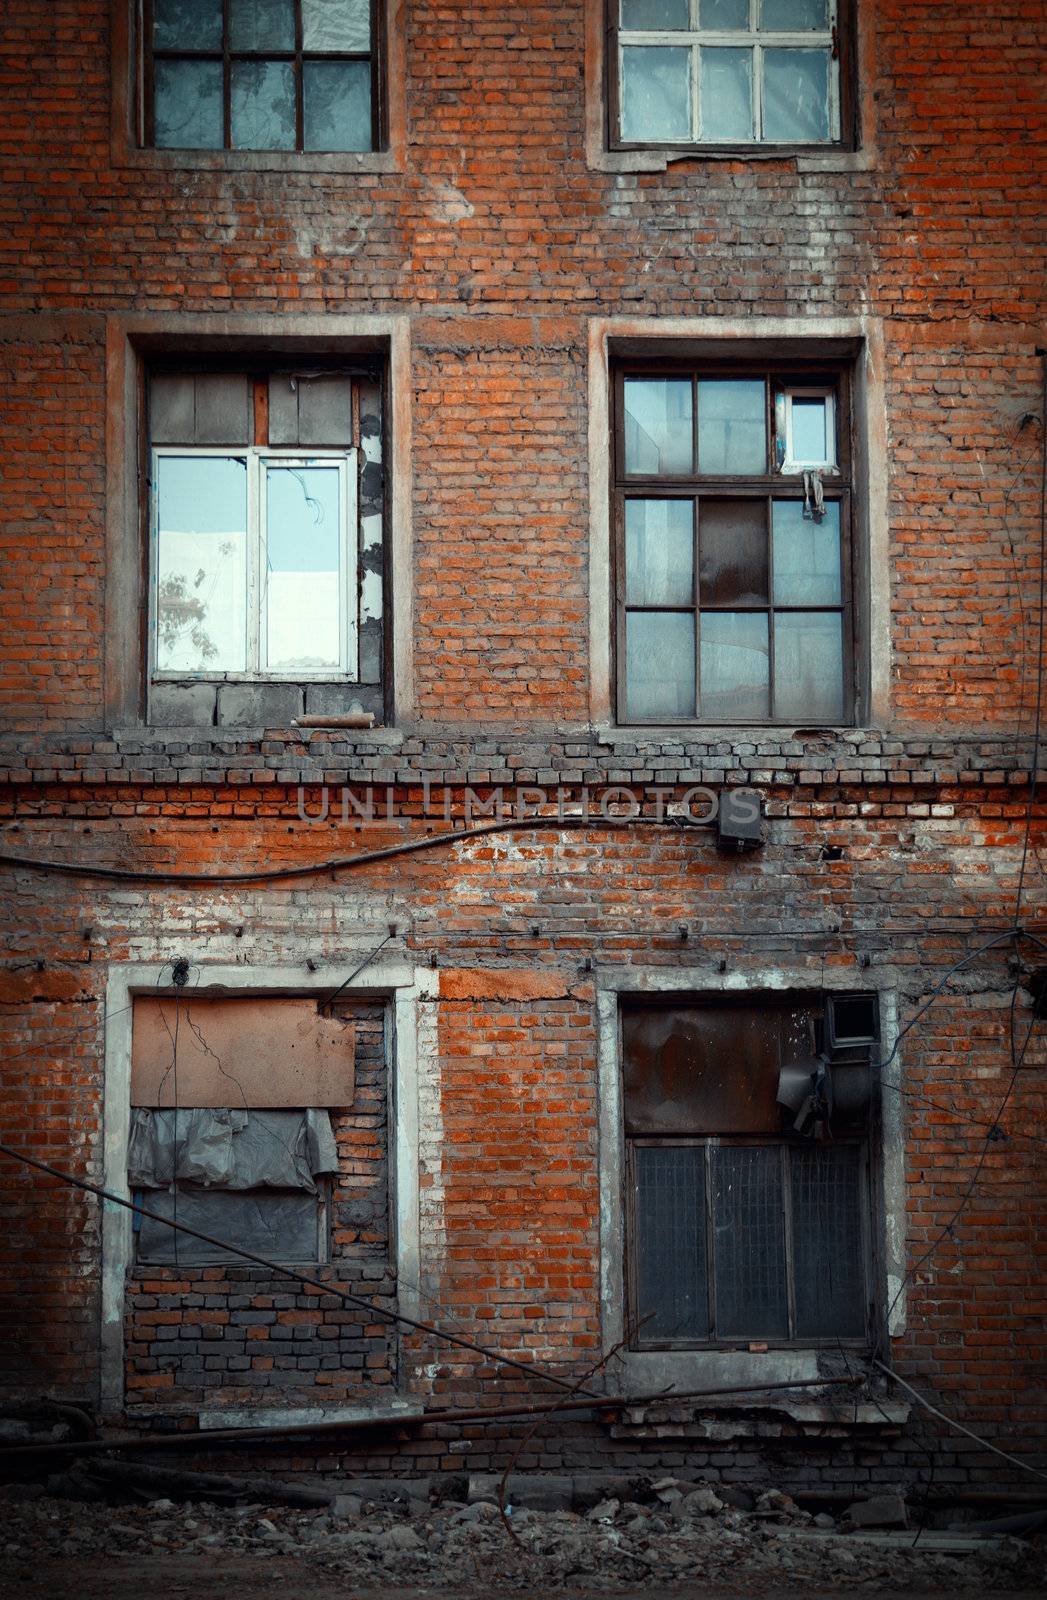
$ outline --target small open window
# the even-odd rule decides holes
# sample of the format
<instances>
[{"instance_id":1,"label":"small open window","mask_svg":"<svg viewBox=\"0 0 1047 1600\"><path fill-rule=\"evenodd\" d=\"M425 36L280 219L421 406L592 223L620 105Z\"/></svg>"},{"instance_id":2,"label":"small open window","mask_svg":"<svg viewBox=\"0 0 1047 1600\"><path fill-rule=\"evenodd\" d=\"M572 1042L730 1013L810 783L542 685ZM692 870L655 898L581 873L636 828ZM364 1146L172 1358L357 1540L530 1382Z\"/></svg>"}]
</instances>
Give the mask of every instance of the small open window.
<instances>
[{"instance_id":1,"label":"small open window","mask_svg":"<svg viewBox=\"0 0 1047 1600\"><path fill-rule=\"evenodd\" d=\"M828 387L788 387L775 391L775 450L777 469L785 475L809 471L834 474L838 470L835 391Z\"/></svg>"}]
</instances>

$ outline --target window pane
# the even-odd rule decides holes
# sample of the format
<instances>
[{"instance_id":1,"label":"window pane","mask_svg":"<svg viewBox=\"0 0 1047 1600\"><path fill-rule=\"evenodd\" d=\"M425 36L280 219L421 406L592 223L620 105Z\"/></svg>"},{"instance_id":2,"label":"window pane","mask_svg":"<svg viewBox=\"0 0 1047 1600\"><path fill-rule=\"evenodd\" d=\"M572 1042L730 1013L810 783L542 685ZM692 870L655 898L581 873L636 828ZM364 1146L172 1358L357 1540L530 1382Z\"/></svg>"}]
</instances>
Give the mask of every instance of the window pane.
<instances>
[{"instance_id":1,"label":"window pane","mask_svg":"<svg viewBox=\"0 0 1047 1600\"><path fill-rule=\"evenodd\" d=\"M819 520L804 519L802 501L774 501L772 514L774 581L774 600L777 605L839 605L841 600L840 530L840 507L838 502L826 501L824 517Z\"/></svg>"},{"instance_id":2,"label":"window pane","mask_svg":"<svg viewBox=\"0 0 1047 1600\"><path fill-rule=\"evenodd\" d=\"M855 1145L797 1147L790 1151L793 1245L797 1337L861 1337L865 1330L865 1295L860 1195L861 1175L860 1153Z\"/></svg>"},{"instance_id":3,"label":"window pane","mask_svg":"<svg viewBox=\"0 0 1047 1600\"><path fill-rule=\"evenodd\" d=\"M701 48L700 101L701 137L707 140L734 141L751 141L753 136L752 91L752 50L745 48Z\"/></svg>"},{"instance_id":4,"label":"window pane","mask_svg":"<svg viewBox=\"0 0 1047 1600\"><path fill-rule=\"evenodd\" d=\"M222 50L222 0L154 0L153 42L156 49Z\"/></svg>"},{"instance_id":5,"label":"window pane","mask_svg":"<svg viewBox=\"0 0 1047 1600\"><path fill-rule=\"evenodd\" d=\"M658 716L691 717L695 712L694 654L694 622L692 613L628 613L626 620L626 674L627 716L649 720Z\"/></svg>"},{"instance_id":6,"label":"window pane","mask_svg":"<svg viewBox=\"0 0 1047 1600\"><path fill-rule=\"evenodd\" d=\"M685 30L689 28L689 0L621 0L620 27L626 30Z\"/></svg>"},{"instance_id":7,"label":"window pane","mask_svg":"<svg viewBox=\"0 0 1047 1600\"><path fill-rule=\"evenodd\" d=\"M763 53L763 137L768 140L797 143L823 141L829 139L829 50L766 48Z\"/></svg>"},{"instance_id":8,"label":"window pane","mask_svg":"<svg viewBox=\"0 0 1047 1600\"><path fill-rule=\"evenodd\" d=\"M159 457L156 476L157 516L156 667L162 671L214 672L241 671L246 669L246 566L247 472L244 458Z\"/></svg>"},{"instance_id":9,"label":"window pane","mask_svg":"<svg viewBox=\"0 0 1047 1600\"><path fill-rule=\"evenodd\" d=\"M241 1248L275 1261L307 1263L317 1262L319 1251L319 1214L316 1196L304 1192L195 1190L180 1184L176 1194L169 1190L151 1191L137 1196L140 1203L152 1211L214 1237L234 1242ZM159 1263L204 1264L238 1260L229 1251L180 1234L161 1223L142 1217L138 1239L137 1259Z\"/></svg>"},{"instance_id":10,"label":"window pane","mask_svg":"<svg viewBox=\"0 0 1047 1600\"><path fill-rule=\"evenodd\" d=\"M698 381L699 469L703 474L761 474L767 471L765 396L763 380L717 380Z\"/></svg>"},{"instance_id":11,"label":"window pane","mask_svg":"<svg viewBox=\"0 0 1047 1600\"><path fill-rule=\"evenodd\" d=\"M766 526L766 505L764 501L718 500L702 499L699 503L700 599L702 606L747 605L766 604L768 595L768 546Z\"/></svg>"},{"instance_id":12,"label":"window pane","mask_svg":"<svg viewBox=\"0 0 1047 1600\"><path fill-rule=\"evenodd\" d=\"M371 66L367 61L334 62L308 61L304 65L304 149L312 151L363 151L372 149Z\"/></svg>"},{"instance_id":13,"label":"window pane","mask_svg":"<svg viewBox=\"0 0 1047 1600\"><path fill-rule=\"evenodd\" d=\"M701 714L705 720L726 722L764 718L769 715L769 663L767 618L765 614L726 612L702 612L700 624Z\"/></svg>"},{"instance_id":14,"label":"window pane","mask_svg":"<svg viewBox=\"0 0 1047 1600\"><path fill-rule=\"evenodd\" d=\"M835 443L831 418L831 409L826 399L818 397L794 397L791 406L791 461L797 465L819 467L835 464Z\"/></svg>"},{"instance_id":15,"label":"window pane","mask_svg":"<svg viewBox=\"0 0 1047 1600\"><path fill-rule=\"evenodd\" d=\"M704 1148L633 1146L636 1188L634 1253L637 1303L632 1316L638 1321L654 1313L637 1332L641 1342L708 1338L709 1329L705 1233Z\"/></svg>"},{"instance_id":16,"label":"window pane","mask_svg":"<svg viewBox=\"0 0 1047 1600\"><path fill-rule=\"evenodd\" d=\"M700 0L699 15L699 25L702 29L732 31L749 29L749 0Z\"/></svg>"},{"instance_id":17,"label":"window pane","mask_svg":"<svg viewBox=\"0 0 1047 1600\"><path fill-rule=\"evenodd\" d=\"M763 31L794 31L825 30L829 27L828 0L761 0L761 18L760 25Z\"/></svg>"},{"instance_id":18,"label":"window pane","mask_svg":"<svg viewBox=\"0 0 1047 1600\"><path fill-rule=\"evenodd\" d=\"M294 51L295 45L294 0L230 0L230 44L233 51Z\"/></svg>"},{"instance_id":19,"label":"window pane","mask_svg":"<svg viewBox=\"0 0 1047 1600\"><path fill-rule=\"evenodd\" d=\"M719 1337L788 1337L788 1325L783 1198L779 1148L722 1147L712 1150L715 1310L716 1332Z\"/></svg>"},{"instance_id":20,"label":"window pane","mask_svg":"<svg viewBox=\"0 0 1047 1600\"><path fill-rule=\"evenodd\" d=\"M626 600L631 605L690 605L693 601L693 502L689 500L664 500L627 500L625 506L626 571Z\"/></svg>"},{"instance_id":21,"label":"window pane","mask_svg":"<svg viewBox=\"0 0 1047 1600\"><path fill-rule=\"evenodd\" d=\"M631 47L622 50L621 99L621 136L625 142L688 142L691 138L690 49L676 47Z\"/></svg>"},{"instance_id":22,"label":"window pane","mask_svg":"<svg viewBox=\"0 0 1047 1600\"><path fill-rule=\"evenodd\" d=\"M157 148L220 149L223 143L222 64L218 61L183 61L157 60L154 65L154 141Z\"/></svg>"},{"instance_id":23,"label":"window pane","mask_svg":"<svg viewBox=\"0 0 1047 1600\"><path fill-rule=\"evenodd\" d=\"M276 672L304 668L332 669L340 666L340 563L339 474L336 467L267 467L266 472L266 569L264 577L264 612L266 636L266 666Z\"/></svg>"},{"instance_id":24,"label":"window pane","mask_svg":"<svg viewBox=\"0 0 1047 1600\"><path fill-rule=\"evenodd\" d=\"M693 434L692 389L690 380L628 379L624 380L625 472L658 475L689 473L693 465Z\"/></svg>"},{"instance_id":25,"label":"window pane","mask_svg":"<svg viewBox=\"0 0 1047 1600\"><path fill-rule=\"evenodd\" d=\"M837 613L783 613L775 616L775 715L778 720L830 725L844 721L842 617Z\"/></svg>"},{"instance_id":26,"label":"window pane","mask_svg":"<svg viewBox=\"0 0 1047 1600\"><path fill-rule=\"evenodd\" d=\"M291 62L248 61L233 63L231 69L231 142L234 147L250 149L295 149L295 99L294 68Z\"/></svg>"},{"instance_id":27,"label":"window pane","mask_svg":"<svg viewBox=\"0 0 1047 1600\"><path fill-rule=\"evenodd\" d=\"M370 0L302 0L303 48L308 52L368 53L370 49Z\"/></svg>"}]
</instances>

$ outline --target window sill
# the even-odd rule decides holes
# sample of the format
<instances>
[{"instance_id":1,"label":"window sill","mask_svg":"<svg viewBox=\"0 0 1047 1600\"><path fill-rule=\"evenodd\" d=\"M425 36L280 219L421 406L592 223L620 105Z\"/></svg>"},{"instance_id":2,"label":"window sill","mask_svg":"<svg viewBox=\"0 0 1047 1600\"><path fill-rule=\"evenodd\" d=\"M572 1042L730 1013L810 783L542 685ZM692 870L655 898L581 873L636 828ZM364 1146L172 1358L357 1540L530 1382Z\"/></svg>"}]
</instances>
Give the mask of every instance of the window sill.
<instances>
[{"instance_id":1,"label":"window sill","mask_svg":"<svg viewBox=\"0 0 1047 1600\"><path fill-rule=\"evenodd\" d=\"M641 742L671 742L704 746L794 742L831 741L860 742L881 736L878 731L847 726L835 726L758 724L742 725L690 724L597 724L593 730L597 744L613 747Z\"/></svg>"},{"instance_id":2,"label":"window sill","mask_svg":"<svg viewBox=\"0 0 1047 1600\"><path fill-rule=\"evenodd\" d=\"M134 168L155 171L213 171L217 173L248 172L292 173L296 172L358 175L395 173L402 170L403 162L394 150L355 152L226 151L136 148L117 141L111 151L113 168Z\"/></svg>"},{"instance_id":3,"label":"window sill","mask_svg":"<svg viewBox=\"0 0 1047 1600\"><path fill-rule=\"evenodd\" d=\"M589 169L614 174L629 173L648 174L666 172L670 167L687 162L773 162L794 164L799 173L836 172L847 173L876 170L878 153L872 146L853 151L833 146L823 149L753 146L727 147L705 146L658 147L589 151L588 162Z\"/></svg>"}]
</instances>

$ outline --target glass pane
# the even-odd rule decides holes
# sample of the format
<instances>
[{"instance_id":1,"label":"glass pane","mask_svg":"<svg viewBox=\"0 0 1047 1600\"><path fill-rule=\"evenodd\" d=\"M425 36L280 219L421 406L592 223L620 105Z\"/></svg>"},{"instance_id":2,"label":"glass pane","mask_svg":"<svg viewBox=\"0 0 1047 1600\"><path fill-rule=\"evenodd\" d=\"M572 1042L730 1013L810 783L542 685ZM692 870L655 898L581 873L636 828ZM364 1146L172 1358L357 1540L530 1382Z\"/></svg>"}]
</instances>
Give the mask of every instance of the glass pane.
<instances>
[{"instance_id":1,"label":"glass pane","mask_svg":"<svg viewBox=\"0 0 1047 1600\"><path fill-rule=\"evenodd\" d=\"M703 606L748 605L766 604L768 595L768 546L766 524L766 505L764 501L703 500L699 504L700 601Z\"/></svg>"},{"instance_id":2,"label":"glass pane","mask_svg":"<svg viewBox=\"0 0 1047 1600\"><path fill-rule=\"evenodd\" d=\"M233 51L293 51L295 47L294 0L230 0L230 44Z\"/></svg>"},{"instance_id":3,"label":"glass pane","mask_svg":"<svg viewBox=\"0 0 1047 1600\"><path fill-rule=\"evenodd\" d=\"M701 137L705 140L747 142L753 139L752 86L752 70L753 52L747 48L703 48L701 49L700 104Z\"/></svg>"},{"instance_id":4,"label":"glass pane","mask_svg":"<svg viewBox=\"0 0 1047 1600\"><path fill-rule=\"evenodd\" d=\"M777 613L775 619L775 715L777 719L817 725L833 725L844 720L843 689L843 649L842 618L839 613Z\"/></svg>"},{"instance_id":5,"label":"glass pane","mask_svg":"<svg viewBox=\"0 0 1047 1600\"><path fill-rule=\"evenodd\" d=\"M625 462L626 473L657 475L689 473L693 466L693 412L691 380L626 378L624 382Z\"/></svg>"},{"instance_id":6,"label":"glass pane","mask_svg":"<svg viewBox=\"0 0 1047 1600\"><path fill-rule=\"evenodd\" d=\"M303 48L308 52L368 53L370 49L370 0L302 0Z\"/></svg>"},{"instance_id":7,"label":"glass pane","mask_svg":"<svg viewBox=\"0 0 1047 1600\"><path fill-rule=\"evenodd\" d=\"M860 1192L861 1167L859 1150L854 1145L800 1147L790 1150L790 1169L797 1337L861 1337L865 1330L865 1291Z\"/></svg>"},{"instance_id":8,"label":"glass pane","mask_svg":"<svg viewBox=\"0 0 1047 1600\"><path fill-rule=\"evenodd\" d=\"M700 0L699 15L699 24L702 29L727 31L748 30L749 22L749 0Z\"/></svg>"},{"instance_id":9,"label":"glass pane","mask_svg":"<svg viewBox=\"0 0 1047 1600\"><path fill-rule=\"evenodd\" d=\"M156 471L157 524L156 665L160 671L214 672L241 671L246 669L246 583L247 471L244 458L160 456Z\"/></svg>"},{"instance_id":10,"label":"glass pane","mask_svg":"<svg viewBox=\"0 0 1047 1600\"><path fill-rule=\"evenodd\" d=\"M631 605L690 605L693 600L693 502L689 500L628 500L625 507L626 569L626 600Z\"/></svg>"},{"instance_id":11,"label":"glass pane","mask_svg":"<svg viewBox=\"0 0 1047 1600\"><path fill-rule=\"evenodd\" d=\"M838 502L825 501L824 517L819 520L804 519L802 501L774 501L772 512L772 526L775 603L781 605L837 605L841 603L840 507Z\"/></svg>"},{"instance_id":12,"label":"glass pane","mask_svg":"<svg viewBox=\"0 0 1047 1600\"><path fill-rule=\"evenodd\" d=\"M763 53L763 138L778 142L825 142L830 136L828 92L829 78L829 51L809 49L767 49Z\"/></svg>"},{"instance_id":13,"label":"glass pane","mask_svg":"<svg viewBox=\"0 0 1047 1600\"><path fill-rule=\"evenodd\" d=\"M827 30L829 26L828 0L761 0L761 17L760 26L763 31L796 31Z\"/></svg>"},{"instance_id":14,"label":"glass pane","mask_svg":"<svg viewBox=\"0 0 1047 1600\"><path fill-rule=\"evenodd\" d=\"M266 566L263 589L266 636L265 664L270 670L333 669L342 665L340 643L340 563L339 474L336 467L268 467L266 471Z\"/></svg>"},{"instance_id":15,"label":"glass pane","mask_svg":"<svg viewBox=\"0 0 1047 1600\"><path fill-rule=\"evenodd\" d=\"M304 62L304 149L314 151L364 151L372 148L371 75L369 61L330 62Z\"/></svg>"},{"instance_id":16,"label":"glass pane","mask_svg":"<svg viewBox=\"0 0 1047 1600\"><path fill-rule=\"evenodd\" d=\"M724 722L765 718L769 715L769 669L768 624L766 614L726 612L702 612L700 623L701 714L704 720Z\"/></svg>"},{"instance_id":17,"label":"glass pane","mask_svg":"<svg viewBox=\"0 0 1047 1600\"><path fill-rule=\"evenodd\" d=\"M635 1274L637 1303L632 1312L636 1321L650 1317L638 1331L640 1342L705 1339L709 1332L705 1230L704 1148L633 1146L636 1183Z\"/></svg>"},{"instance_id":18,"label":"glass pane","mask_svg":"<svg viewBox=\"0 0 1047 1600\"><path fill-rule=\"evenodd\" d=\"M621 0L620 25L623 30L687 30L689 26L689 0Z\"/></svg>"},{"instance_id":19,"label":"glass pane","mask_svg":"<svg viewBox=\"0 0 1047 1600\"><path fill-rule=\"evenodd\" d=\"M825 399L794 397L791 404L792 436L791 460L796 464L818 466L835 464L835 450L829 422L829 408Z\"/></svg>"},{"instance_id":20,"label":"glass pane","mask_svg":"<svg viewBox=\"0 0 1047 1600\"><path fill-rule=\"evenodd\" d=\"M222 50L222 0L154 0L153 15L153 42L156 49Z\"/></svg>"},{"instance_id":21,"label":"glass pane","mask_svg":"<svg viewBox=\"0 0 1047 1600\"><path fill-rule=\"evenodd\" d=\"M691 140L690 49L677 47L631 47L622 50L621 96L621 136L625 142L687 142Z\"/></svg>"},{"instance_id":22,"label":"glass pane","mask_svg":"<svg viewBox=\"0 0 1047 1600\"><path fill-rule=\"evenodd\" d=\"M761 474L767 471L765 393L763 380L700 380L698 385L699 469L703 474Z\"/></svg>"},{"instance_id":23,"label":"glass pane","mask_svg":"<svg viewBox=\"0 0 1047 1600\"><path fill-rule=\"evenodd\" d=\"M719 1337L788 1337L788 1324L783 1197L779 1148L725 1147L712 1150L715 1311L716 1332Z\"/></svg>"},{"instance_id":24,"label":"glass pane","mask_svg":"<svg viewBox=\"0 0 1047 1600\"><path fill-rule=\"evenodd\" d=\"M626 616L626 691L628 716L648 720L658 717L693 717L695 710L695 652L693 615L689 613L663 613L633 612Z\"/></svg>"},{"instance_id":25,"label":"glass pane","mask_svg":"<svg viewBox=\"0 0 1047 1600\"><path fill-rule=\"evenodd\" d=\"M220 149L223 144L222 66L221 61L183 61L157 60L154 65L154 143L157 148Z\"/></svg>"},{"instance_id":26,"label":"glass pane","mask_svg":"<svg viewBox=\"0 0 1047 1600\"><path fill-rule=\"evenodd\" d=\"M294 149L296 140L294 67L291 62L248 61L231 63L231 142L234 147L250 149Z\"/></svg>"}]
</instances>

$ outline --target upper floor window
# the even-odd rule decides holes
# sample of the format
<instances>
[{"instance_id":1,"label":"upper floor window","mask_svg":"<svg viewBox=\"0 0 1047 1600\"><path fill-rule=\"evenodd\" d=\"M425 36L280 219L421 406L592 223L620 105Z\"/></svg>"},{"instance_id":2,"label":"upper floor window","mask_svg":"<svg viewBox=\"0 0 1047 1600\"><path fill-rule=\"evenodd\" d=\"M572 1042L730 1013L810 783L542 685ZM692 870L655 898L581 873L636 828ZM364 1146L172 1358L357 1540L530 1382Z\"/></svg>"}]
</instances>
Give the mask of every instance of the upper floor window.
<instances>
[{"instance_id":1,"label":"upper floor window","mask_svg":"<svg viewBox=\"0 0 1047 1600\"><path fill-rule=\"evenodd\" d=\"M851 466L847 373L798 364L785 366L646 364L629 362L616 373L613 437L617 688L618 720L627 723L762 723L835 725L852 721L854 707L850 546Z\"/></svg>"},{"instance_id":2,"label":"upper floor window","mask_svg":"<svg viewBox=\"0 0 1047 1600\"><path fill-rule=\"evenodd\" d=\"M842 0L611 0L614 69L611 73L611 136L613 145L816 146L840 142L846 122L843 105L848 86L842 73L837 11Z\"/></svg>"},{"instance_id":3,"label":"upper floor window","mask_svg":"<svg viewBox=\"0 0 1047 1600\"><path fill-rule=\"evenodd\" d=\"M327 152L372 151L381 145L376 9L371 0L144 0L142 20L144 79L144 135L146 145L162 149Z\"/></svg>"}]
</instances>

